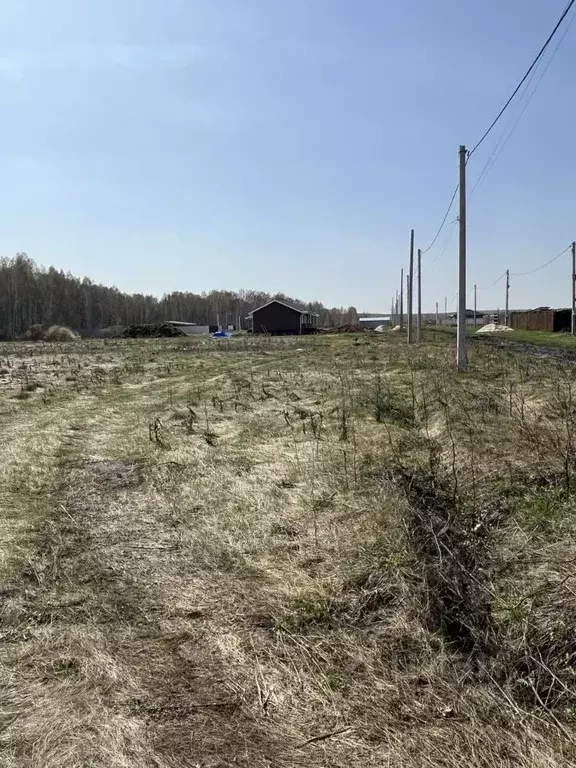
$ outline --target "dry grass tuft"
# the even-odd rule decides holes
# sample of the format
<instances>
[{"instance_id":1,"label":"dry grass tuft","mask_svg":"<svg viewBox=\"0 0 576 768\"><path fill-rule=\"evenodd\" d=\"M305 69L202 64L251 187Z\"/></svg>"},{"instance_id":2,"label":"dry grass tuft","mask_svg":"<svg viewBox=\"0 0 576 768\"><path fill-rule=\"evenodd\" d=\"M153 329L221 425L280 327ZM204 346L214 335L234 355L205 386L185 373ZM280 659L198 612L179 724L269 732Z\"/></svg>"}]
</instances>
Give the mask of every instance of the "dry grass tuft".
<instances>
[{"instance_id":1,"label":"dry grass tuft","mask_svg":"<svg viewBox=\"0 0 576 768\"><path fill-rule=\"evenodd\" d=\"M54 325L47 328L39 324L37 324L30 327L26 334L26 338L31 341L66 342L77 341L81 338L75 331L65 326Z\"/></svg>"},{"instance_id":2,"label":"dry grass tuft","mask_svg":"<svg viewBox=\"0 0 576 768\"><path fill-rule=\"evenodd\" d=\"M63 326L52 326L44 333L44 340L50 342L66 342L79 340L79 335L70 328Z\"/></svg>"}]
</instances>

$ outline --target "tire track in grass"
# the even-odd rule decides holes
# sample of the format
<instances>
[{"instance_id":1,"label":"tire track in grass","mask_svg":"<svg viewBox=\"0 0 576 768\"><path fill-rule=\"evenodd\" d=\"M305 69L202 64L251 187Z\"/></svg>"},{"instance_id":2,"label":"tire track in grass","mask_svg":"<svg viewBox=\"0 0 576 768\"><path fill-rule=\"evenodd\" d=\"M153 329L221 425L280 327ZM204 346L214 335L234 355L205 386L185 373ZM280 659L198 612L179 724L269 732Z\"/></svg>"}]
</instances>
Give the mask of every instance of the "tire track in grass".
<instances>
[{"instance_id":1,"label":"tire track in grass","mask_svg":"<svg viewBox=\"0 0 576 768\"><path fill-rule=\"evenodd\" d=\"M63 411L50 416L54 437L43 445L50 485L44 488L44 508L35 535L32 574L24 568L13 581L9 610L3 615L12 633L0 651L5 680L0 701L5 717L0 743L9 768L40 765L46 768L86 766L135 767L258 765L272 746L264 744L262 730L256 727L239 691L230 682L216 644L194 611L174 611L172 595L189 582L190 552L183 551L170 521L157 511L160 500L148 484L146 462L115 459L117 441L131 425L130 413L103 398L66 405L65 414L74 421L74 431L62 424Z\"/></svg>"}]
</instances>

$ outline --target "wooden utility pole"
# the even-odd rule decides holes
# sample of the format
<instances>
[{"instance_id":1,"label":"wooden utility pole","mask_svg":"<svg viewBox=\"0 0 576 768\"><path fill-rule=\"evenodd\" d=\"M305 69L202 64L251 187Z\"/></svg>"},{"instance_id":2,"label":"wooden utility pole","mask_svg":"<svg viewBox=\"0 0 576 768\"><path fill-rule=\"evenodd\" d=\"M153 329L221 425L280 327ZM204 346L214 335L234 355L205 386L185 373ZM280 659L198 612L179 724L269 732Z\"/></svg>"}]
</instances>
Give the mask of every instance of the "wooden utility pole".
<instances>
[{"instance_id":1,"label":"wooden utility pole","mask_svg":"<svg viewBox=\"0 0 576 768\"><path fill-rule=\"evenodd\" d=\"M401 269L400 295L400 321L399 323L401 332L404 327L404 314L403 316L404 308L403 304L404 290L404 271L405 270Z\"/></svg>"},{"instance_id":2,"label":"wooden utility pole","mask_svg":"<svg viewBox=\"0 0 576 768\"><path fill-rule=\"evenodd\" d=\"M572 322L571 327L572 337L576 332L576 243L572 243Z\"/></svg>"},{"instance_id":3,"label":"wooden utility pole","mask_svg":"<svg viewBox=\"0 0 576 768\"><path fill-rule=\"evenodd\" d=\"M474 326L476 329L477 323L477 284L475 284L474 287Z\"/></svg>"},{"instance_id":4,"label":"wooden utility pole","mask_svg":"<svg viewBox=\"0 0 576 768\"><path fill-rule=\"evenodd\" d=\"M439 324L439 315L438 306L438 302L436 302L436 319L435 323L437 327Z\"/></svg>"},{"instance_id":5,"label":"wooden utility pole","mask_svg":"<svg viewBox=\"0 0 576 768\"><path fill-rule=\"evenodd\" d=\"M417 268L418 272L417 283L417 313L416 336L416 341L420 343L421 337L422 311L421 302L421 249L418 249L417 254Z\"/></svg>"},{"instance_id":6,"label":"wooden utility pole","mask_svg":"<svg viewBox=\"0 0 576 768\"><path fill-rule=\"evenodd\" d=\"M466 167L467 153L465 145L460 145L459 150L459 251L458 300L457 335L457 345L456 362L458 371L466 371L468 367L466 329L466 246L467 242L466 233Z\"/></svg>"},{"instance_id":7,"label":"wooden utility pole","mask_svg":"<svg viewBox=\"0 0 576 768\"><path fill-rule=\"evenodd\" d=\"M410 245L409 274L407 300L407 340L408 344L412 343L413 307L413 285L414 263L414 229L411 230Z\"/></svg>"},{"instance_id":8,"label":"wooden utility pole","mask_svg":"<svg viewBox=\"0 0 576 768\"><path fill-rule=\"evenodd\" d=\"M448 303L447 297L445 297L444 308L444 325L447 325L447 301Z\"/></svg>"},{"instance_id":9,"label":"wooden utility pole","mask_svg":"<svg viewBox=\"0 0 576 768\"><path fill-rule=\"evenodd\" d=\"M509 300L510 278L510 274L509 270L506 270L506 287L505 310L505 325L508 326L509 320Z\"/></svg>"}]
</instances>

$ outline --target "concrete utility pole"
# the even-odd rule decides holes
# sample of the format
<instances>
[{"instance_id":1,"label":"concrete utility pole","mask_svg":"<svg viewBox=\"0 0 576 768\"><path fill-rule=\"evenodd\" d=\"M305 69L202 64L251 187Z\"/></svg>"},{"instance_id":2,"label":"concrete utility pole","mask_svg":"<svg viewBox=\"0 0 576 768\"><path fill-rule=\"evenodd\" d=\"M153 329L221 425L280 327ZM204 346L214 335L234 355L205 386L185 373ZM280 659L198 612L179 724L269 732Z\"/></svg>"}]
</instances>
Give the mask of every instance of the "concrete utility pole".
<instances>
[{"instance_id":1,"label":"concrete utility pole","mask_svg":"<svg viewBox=\"0 0 576 768\"><path fill-rule=\"evenodd\" d=\"M404 308L403 304L404 290L404 271L405 270L401 269L400 297L400 321L399 323L401 332L404 327L404 314L403 316Z\"/></svg>"},{"instance_id":2,"label":"concrete utility pole","mask_svg":"<svg viewBox=\"0 0 576 768\"><path fill-rule=\"evenodd\" d=\"M477 284L475 284L474 287L474 326L476 329L477 323Z\"/></svg>"},{"instance_id":3,"label":"concrete utility pole","mask_svg":"<svg viewBox=\"0 0 576 768\"><path fill-rule=\"evenodd\" d=\"M409 301L409 297L412 292L412 284L411 275L407 273L406 278L407 301ZM408 339L408 343L411 343L410 335L411 336L410 330L411 324L411 316L410 311L411 310L407 309L407 323Z\"/></svg>"},{"instance_id":4,"label":"concrete utility pole","mask_svg":"<svg viewBox=\"0 0 576 768\"><path fill-rule=\"evenodd\" d=\"M394 324L395 326L399 324L399 317L398 319L399 311L399 297L398 292L396 289L395 300L395 316L394 318L395 322Z\"/></svg>"},{"instance_id":5,"label":"concrete utility pole","mask_svg":"<svg viewBox=\"0 0 576 768\"><path fill-rule=\"evenodd\" d=\"M407 340L408 344L412 343L413 308L413 285L414 263L414 229L411 230L410 245L409 274L407 302Z\"/></svg>"},{"instance_id":6,"label":"concrete utility pole","mask_svg":"<svg viewBox=\"0 0 576 768\"><path fill-rule=\"evenodd\" d=\"M506 288L505 311L505 325L508 326L509 320L509 300L510 278L510 273L508 269L506 272Z\"/></svg>"},{"instance_id":7,"label":"concrete utility pole","mask_svg":"<svg viewBox=\"0 0 576 768\"><path fill-rule=\"evenodd\" d=\"M421 337L422 311L421 302L421 249L418 249L417 254L417 267L418 271L417 288L417 314L416 337L416 341L420 343Z\"/></svg>"},{"instance_id":8,"label":"concrete utility pole","mask_svg":"<svg viewBox=\"0 0 576 768\"><path fill-rule=\"evenodd\" d=\"M466 371L468 367L466 329L466 246L467 242L466 235L466 167L467 153L465 145L460 145L459 150L459 269L458 284L459 288L458 295L457 340L456 362L458 371Z\"/></svg>"},{"instance_id":9,"label":"concrete utility pole","mask_svg":"<svg viewBox=\"0 0 576 768\"><path fill-rule=\"evenodd\" d=\"M438 302L436 302L436 318L435 323L437 327L439 324L439 315L438 306Z\"/></svg>"},{"instance_id":10,"label":"concrete utility pole","mask_svg":"<svg viewBox=\"0 0 576 768\"><path fill-rule=\"evenodd\" d=\"M576 332L576 243L572 243L572 322L571 327L572 337Z\"/></svg>"}]
</instances>

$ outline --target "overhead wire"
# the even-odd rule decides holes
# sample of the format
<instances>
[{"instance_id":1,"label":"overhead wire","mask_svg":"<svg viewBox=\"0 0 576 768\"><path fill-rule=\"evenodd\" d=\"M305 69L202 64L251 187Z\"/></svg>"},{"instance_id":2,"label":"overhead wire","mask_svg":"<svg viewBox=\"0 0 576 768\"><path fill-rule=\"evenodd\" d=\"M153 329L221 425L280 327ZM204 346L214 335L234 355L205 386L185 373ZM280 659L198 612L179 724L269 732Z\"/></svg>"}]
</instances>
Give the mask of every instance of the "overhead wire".
<instances>
[{"instance_id":1,"label":"overhead wire","mask_svg":"<svg viewBox=\"0 0 576 768\"><path fill-rule=\"evenodd\" d=\"M508 142L512 135L526 109L530 100L530 98L524 106L513 126L511 121L508 123L495 145L471 190L468 196L469 200L474 194L486 177L498 158L501 152ZM519 103L521 104L526 95L530 84L538 69L535 69L527 83ZM512 127L507 137L505 137L511 125Z\"/></svg>"},{"instance_id":2,"label":"overhead wire","mask_svg":"<svg viewBox=\"0 0 576 768\"><path fill-rule=\"evenodd\" d=\"M434 264L437 260L443 256L447 249L453 237L456 230L455 224L457 223L458 219L454 219L451 223L452 224L452 228L441 250L436 253L436 254L430 263L430 265Z\"/></svg>"},{"instance_id":3,"label":"overhead wire","mask_svg":"<svg viewBox=\"0 0 576 768\"><path fill-rule=\"evenodd\" d=\"M489 156L480 174L469 195L471 197L492 169L510 140L553 61L569 30L576 19L576 13L570 20L559 41L547 62L534 87L527 97L530 87L536 75L544 54L576 2L576 0L570 0L555 26L522 78L505 104L471 151L467 153L466 163L491 133L521 89L525 85L520 101L520 105L526 100L514 122L509 122ZM457 183L441 222L431 242L421 253L425 255L435 246L446 224L460 187ZM521 273L509 273L515 276L521 276L531 274L544 268L558 259L569 250L570 246L561 253L537 268ZM454 226L440 251L435 255L432 264L445 253L456 229ZM486 290L498 284L507 275L505 270L493 283L487 286L476 286L481 290ZM451 224L457 223L458 217ZM473 288L465 295L470 295Z\"/></svg>"},{"instance_id":4,"label":"overhead wire","mask_svg":"<svg viewBox=\"0 0 576 768\"><path fill-rule=\"evenodd\" d=\"M473 285L468 291L466 294L466 298L473 292L474 288ZM451 301L455 300L458 296L458 291L456 291L456 293L451 297L450 301Z\"/></svg>"},{"instance_id":5,"label":"overhead wire","mask_svg":"<svg viewBox=\"0 0 576 768\"><path fill-rule=\"evenodd\" d=\"M565 19L576 2L576 0L571 0L568 4L557 23L538 53L530 66L498 114L473 148L468 154L469 159L485 140L495 127L535 68L538 64L543 55Z\"/></svg>"},{"instance_id":6,"label":"overhead wire","mask_svg":"<svg viewBox=\"0 0 576 768\"><path fill-rule=\"evenodd\" d=\"M504 106L472 150L468 152L467 161L489 135L510 105L525 83L527 84L522 97L524 98L533 79L536 74L537 68L545 52L574 5L576 0L571 0L568 4L551 33ZM497 161L501 153L511 138L528 106L554 58L568 31L574 20L574 16L568 25L533 90L523 107L506 138L506 129L505 129L489 157L469 196L473 194ZM433 248L445 226L451 210L459 190L459 183L455 188L443 218L434 237L429 245L421 251L423 256Z\"/></svg>"},{"instance_id":7,"label":"overhead wire","mask_svg":"<svg viewBox=\"0 0 576 768\"><path fill-rule=\"evenodd\" d=\"M484 286L476 286L478 291L479 290L486 290L491 288L497 285L506 275L506 269L494 282L488 285Z\"/></svg>"},{"instance_id":8,"label":"overhead wire","mask_svg":"<svg viewBox=\"0 0 576 768\"><path fill-rule=\"evenodd\" d=\"M510 273L511 276L523 276L527 275L532 274L543 269L551 264L560 258L569 251L571 251L571 244L561 252L551 259L543 264L531 270L525 272L517 273Z\"/></svg>"},{"instance_id":9,"label":"overhead wire","mask_svg":"<svg viewBox=\"0 0 576 768\"><path fill-rule=\"evenodd\" d=\"M483 182L498 160L500 156L515 132L522 118L547 72L574 22L576 19L576 12L570 20L562 35L539 77L535 85L513 123L509 123L502 133L484 166L469 195L469 199ZM538 71L536 66L527 82L519 104L524 100L531 84Z\"/></svg>"},{"instance_id":10,"label":"overhead wire","mask_svg":"<svg viewBox=\"0 0 576 768\"><path fill-rule=\"evenodd\" d=\"M556 261L571 250L572 245L570 243L563 251L541 265L531 270L519 273L510 272L509 275L515 277L528 275L534 273L543 269ZM482 286L478 285L476 286L477 290L487 290L497 285L506 275L508 270L505 270L495 281L488 285Z\"/></svg>"},{"instance_id":11,"label":"overhead wire","mask_svg":"<svg viewBox=\"0 0 576 768\"><path fill-rule=\"evenodd\" d=\"M457 194L459 189L459 184L457 184L455 189L453 193L449 204L445 214L439 227L432 241L427 248L421 251L421 255L425 255L435 244L439 237L445 225L451 210Z\"/></svg>"}]
</instances>

